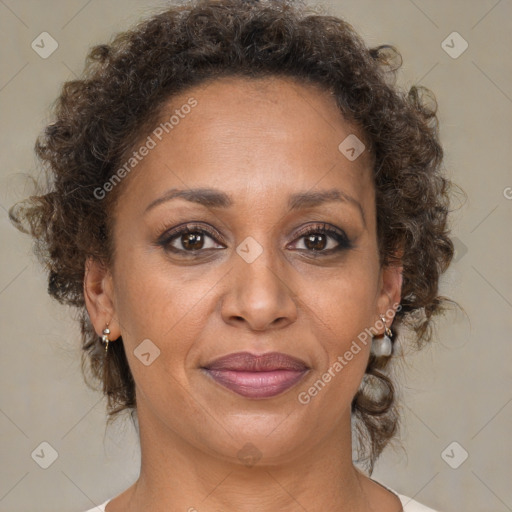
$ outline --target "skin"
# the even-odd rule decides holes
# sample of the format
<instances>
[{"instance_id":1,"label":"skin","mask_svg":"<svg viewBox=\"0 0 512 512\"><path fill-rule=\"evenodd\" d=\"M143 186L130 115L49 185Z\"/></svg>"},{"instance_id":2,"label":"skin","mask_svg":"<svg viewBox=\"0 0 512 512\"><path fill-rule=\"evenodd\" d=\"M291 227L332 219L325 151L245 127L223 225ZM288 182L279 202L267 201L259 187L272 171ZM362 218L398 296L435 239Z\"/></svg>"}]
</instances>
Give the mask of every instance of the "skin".
<instances>
[{"instance_id":1,"label":"skin","mask_svg":"<svg viewBox=\"0 0 512 512\"><path fill-rule=\"evenodd\" d=\"M88 259L84 286L87 308L98 336L108 322L112 341L121 335L135 382L142 456L140 477L131 487L108 504L105 512L158 511L314 512L327 510L397 512L402 509L397 497L358 471L352 463L350 405L365 372L371 344L360 344L361 350L307 405L298 402L298 393L309 389L366 328L370 328L400 300L401 268L380 268L377 249L375 195L372 174L373 159L368 150L351 162L337 148L349 134L364 135L342 117L331 95L319 87L281 78L261 79L225 78L191 89L172 99L164 118L193 96L199 103L140 163L124 181L114 215L115 258L111 269ZM205 376L199 367L217 357L244 350L256 353L279 351L304 359L311 369L302 381L278 396L259 400L242 397ZM328 255L314 252L297 230L323 222L344 231L354 246ZM164 231L189 222L213 227L223 238L216 240L205 234L201 250L186 254L182 235L168 243L183 251L180 255L155 244ZM144 210L171 188L186 189L198 187L215 188L229 195L234 202L229 208L207 207L178 198ZM336 188L359 202L329 202L292 211L288 207L289 194ZM133 353L145 338L159 348L161 354L147 367ZM250 235L264 251L249 264L235 249ZM260 458L250 468L238 454L248 442L254 446ZM321 237L319 247L324 252L340 244L330 235Z\"/></svg>"}]
</instances>

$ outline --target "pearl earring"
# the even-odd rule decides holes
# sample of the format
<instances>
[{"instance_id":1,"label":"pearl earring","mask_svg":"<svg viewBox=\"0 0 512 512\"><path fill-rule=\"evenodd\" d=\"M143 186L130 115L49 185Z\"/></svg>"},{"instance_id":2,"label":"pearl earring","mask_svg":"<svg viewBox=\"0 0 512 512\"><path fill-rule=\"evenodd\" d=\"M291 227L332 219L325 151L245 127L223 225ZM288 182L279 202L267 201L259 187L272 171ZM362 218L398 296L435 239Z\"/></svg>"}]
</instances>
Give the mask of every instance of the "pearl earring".
<instances>
[{"instance_id":1,"label":"pearl earring","mask_svg":"<svg viewBox=\"0 0 512 512\"><path fill-rule=\"evenodd\" d=\"M391 356L393 350L393 346L390 338L392 337L392 331L387 327L385 317L381 315L381 319L385 326L385 332L383 336L378 338L374 337L372 339L371 353L377 357L387 357Z\"/></svg>"},{"instance_id":2,"label":"pearl earring","mask_svg":"<svg viewBox=\"0 0 512 512\"><path fill-rule=\"evenodd\" d=\"M110 340L108 335L110 334L110 331L107 324L106 328L102 331L102 342L105 343L105 349L106 355L108 352L108 347Z\"/></svg>"}]
</instances>

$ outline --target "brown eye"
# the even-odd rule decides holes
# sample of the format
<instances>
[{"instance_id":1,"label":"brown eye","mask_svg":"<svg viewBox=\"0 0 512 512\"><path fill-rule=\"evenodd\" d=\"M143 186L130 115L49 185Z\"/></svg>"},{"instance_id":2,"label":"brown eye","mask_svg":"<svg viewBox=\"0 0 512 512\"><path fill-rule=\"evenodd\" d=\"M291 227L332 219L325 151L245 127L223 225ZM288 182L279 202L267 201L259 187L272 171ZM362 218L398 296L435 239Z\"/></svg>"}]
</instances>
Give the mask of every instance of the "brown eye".
<instances>
[{"instance_id":1,"label":"brown eye","mask_svg":"<svg viewBox=\"0 0 512 512\"><path fill-rule=\"evenodd\" d=\"M214 249L221 249L226 248L217 241L218 235L213 231L204 226L189 225L185 225L172 230L165 233L158 239L157 244L163 247L164 249L174 253L179 253L183 254L209 250Z\"/></svg>"},{"instance_id":2,"label":"brown eye","mask_svg":"<svg viewBox=\"0 0 512 512\"><path fill-rule=\"evenodd\" d=\"M297 241L301 240L304 248L298 247L294 247L295 249L310 253L329 254L352 248L353 244L348 238L343 231L325 224L309 226L299 232ZM299 242L294 242L295 246Z\"/></svg>"},{"instance_id":3,"label":"brown eye","mask_svg":"<svg viewBox=\"0 0 512 512\"><path fill-rule=\"evenodd\" d=\"M319 234L312 234L305 237L305 245L308 249L313 250L325 250L327 243L326 236L323 234L317 233Z\"/></svg>"},{"instance_id":4,"label":"brown eye","mask_svg":"<svg viewBox=\"0 0 512 512\"><path fill-rule=\"evenodd\" d=\"M204 244L204 238L202 233L197 232L194 232L181 235L181 244L185 249L196 250L202 249Z\"/></svg>"}]
</instances>

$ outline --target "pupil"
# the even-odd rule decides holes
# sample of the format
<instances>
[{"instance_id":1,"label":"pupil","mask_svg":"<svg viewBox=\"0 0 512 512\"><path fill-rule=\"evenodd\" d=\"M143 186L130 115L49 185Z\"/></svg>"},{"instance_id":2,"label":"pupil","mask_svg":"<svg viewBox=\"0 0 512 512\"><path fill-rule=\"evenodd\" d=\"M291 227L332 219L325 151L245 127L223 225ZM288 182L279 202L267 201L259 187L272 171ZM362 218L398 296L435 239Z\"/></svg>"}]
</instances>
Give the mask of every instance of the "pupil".
<instances>
[{"instance_id":1,"label":"pupil","mask_svg":"<svg viewBox=\"0 0 512 512\"><path fill-rule=\"evenodd\" d=\"M312 234L307 237L305 242L306 246L308 249L317 250L321 250L325 248L325 239L319 242L324 236L325 235L319 234ZM309 242L312 242L312 246L310 246Z\"/></svg>"},{"instance_id":2,"label":"pupil","mask_svg":"<svg viewBox=\"0 0 512 512\"><path fill-rule=\"evenodd\" d=\"M202 235L199 233L189 233L184 235L184 240L182 239L183 246L188 249L196 250L201 248L203 240L202 239ZM196 248L195 244L199 244L201 246L197 247Z\"/></svg>"}]
</instances>

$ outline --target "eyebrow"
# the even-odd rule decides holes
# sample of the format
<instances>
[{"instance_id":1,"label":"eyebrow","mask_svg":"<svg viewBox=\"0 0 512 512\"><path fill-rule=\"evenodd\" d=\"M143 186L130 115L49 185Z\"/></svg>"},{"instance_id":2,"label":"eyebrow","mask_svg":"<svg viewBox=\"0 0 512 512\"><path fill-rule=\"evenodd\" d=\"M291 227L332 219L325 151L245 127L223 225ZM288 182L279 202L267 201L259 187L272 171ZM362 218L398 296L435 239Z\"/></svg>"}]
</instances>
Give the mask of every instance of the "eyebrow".
<instances>
[{"instance_id":1,"label":"eyebrow","mask_svg":"<svg viewBox=\"0 0 512 512\"><path fill-rule=\"evenodd\" d=\"M162 196L151 202L145 209L144 214L161 204L179 198L211 208L228 208L233 205L233 201L231 197L225 193L219 190L207 188L196 188L184 190L176 189L171 189ZM334 202L349 203L357 207L366 227L366 221L364 211L359 201L348 194L337 189L330 189L328 190L311 192L311 191L297 193L290 195L288 202L288 206L291 211L318 206L330 202Z\"/></svg>"}]
</instances>

